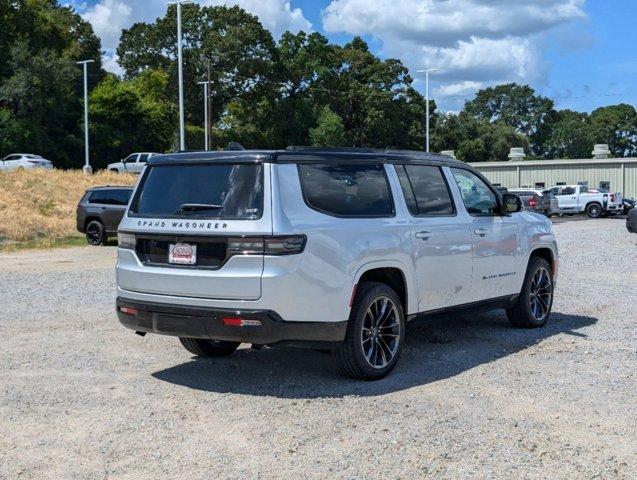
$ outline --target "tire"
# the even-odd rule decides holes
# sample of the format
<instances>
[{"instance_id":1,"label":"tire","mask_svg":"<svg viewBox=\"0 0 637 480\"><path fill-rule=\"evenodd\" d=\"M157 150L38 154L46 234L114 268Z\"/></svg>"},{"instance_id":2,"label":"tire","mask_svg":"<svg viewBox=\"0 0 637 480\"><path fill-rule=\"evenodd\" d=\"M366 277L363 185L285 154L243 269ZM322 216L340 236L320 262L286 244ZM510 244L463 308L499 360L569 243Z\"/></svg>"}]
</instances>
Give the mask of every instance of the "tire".
<instances>
[{"instance_id":1,"label":"tire","mask_svg":"<svg viewBox=\"0 0 637 480\"><path fill-rule=\"evenodd\" d=\"M601 205L598 203L594 202L589 204L586 207L586 212L589 218L599 218L602 216L603 212Z\"/></svg>"},{"instance_id":2,"label":"tire","mask_svg":"<svg viewBox=\"0 0 637 480\"><path fill-rule=\"evenodd\" d=\"M120 173L118 169L109 169L110 172L115 173Z\"/></svg>"},{"instance_id":3,"label":"tire","mask_svg":"<svg viewBox=\"0 0 637 480\"><path fill-rule=\"evenodd\" d=\"M507 316L511 324L516 327L523 328L536 328L544 326L549 319L552 307L554 286L551 267L545 259L538 257L531 257L527 270L521 292L517 301L514 306L506 310Z\"/></svg>"},{"instance_id":4,"label":"tire","mask_svg":"<svg viewBox=\"0 0 637 480\"><path fill-rule=\"evenodd\" d=\"M395 291L385 284L372 282L363 282L358 287L354 304L351 310L345 340L331 353L342 373L355 379L368 380L376 380L384 377L393 369L397 362L401 352L405 336L405 319L402 305Z\"/></svg>"},{"instance_id":5,"label":"tire","mask_svg":"<svg viewBox=\"0 0 637 480\"><path fill-rule=\"evenodd\" d=\"M93 220L86 225L85 234L88 243L92 245L97 246L102 244L106 242L107 238L103 224L97 220Z\"/></svg>"},{"instance_id":6,"label":"tire","mask_svg":"<svg viewBox=\"0 0 637 480\"><path fill-rule=\"evenodd\" d=\"M198 356L205 357L221 357L230 355L237 349L240 344L239 342L235 342L215 340L211 340L179 337L179 339L183 347L191 353Z\"/></svg>"}]
</instances>

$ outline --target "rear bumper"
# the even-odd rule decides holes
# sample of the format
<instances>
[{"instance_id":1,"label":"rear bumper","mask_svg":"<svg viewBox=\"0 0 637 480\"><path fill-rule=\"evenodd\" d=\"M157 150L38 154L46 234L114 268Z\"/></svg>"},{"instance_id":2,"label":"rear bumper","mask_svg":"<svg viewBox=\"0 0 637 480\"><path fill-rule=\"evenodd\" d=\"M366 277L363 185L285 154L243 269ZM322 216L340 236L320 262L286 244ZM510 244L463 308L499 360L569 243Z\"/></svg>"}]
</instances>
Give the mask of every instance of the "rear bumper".
<instances>
[{"instance_id":1,"label":"rear bumper","mask_svg":"<svg viewBox=\"0 0 637 480\"><path fill-rule=\"evenodd\" d=\"M139 332L164 334L172 336L221 340L262 345L285 344L304 346L322 345L327 343L342 342L345 336L348 321L336 322L307 322L285 321L275 312L268 310L237 310L171 305L134 301L118 297L116 302L119 321L126 327ZM262 324L258 326L226 326L223 322L224 318L239 318L247 320L257 320ZM136 309L137 313L133 315L122 312L121 307Z\"/></svg>"}]
</instances>

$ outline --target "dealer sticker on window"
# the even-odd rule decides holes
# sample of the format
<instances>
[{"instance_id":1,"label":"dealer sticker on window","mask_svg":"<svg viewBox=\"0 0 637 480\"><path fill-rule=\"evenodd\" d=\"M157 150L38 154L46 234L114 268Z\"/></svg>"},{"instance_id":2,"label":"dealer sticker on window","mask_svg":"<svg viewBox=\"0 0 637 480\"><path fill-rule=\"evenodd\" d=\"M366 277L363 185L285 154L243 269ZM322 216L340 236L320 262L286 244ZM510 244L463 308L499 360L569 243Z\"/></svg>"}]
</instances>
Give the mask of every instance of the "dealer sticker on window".
<instances>
[{"instance_id":1,"label":"dealer sticker on window","mask_svg":"<svg viewBox=\"0 0 637 480\"><path fill-rule=\"evenodd\" d=\"M191 265L195 265L197 260L196 257L196 250L197 246L192 244L182 243L178 243L174 244L169 244L169 264Z\"/></svg>"}]
</instances>

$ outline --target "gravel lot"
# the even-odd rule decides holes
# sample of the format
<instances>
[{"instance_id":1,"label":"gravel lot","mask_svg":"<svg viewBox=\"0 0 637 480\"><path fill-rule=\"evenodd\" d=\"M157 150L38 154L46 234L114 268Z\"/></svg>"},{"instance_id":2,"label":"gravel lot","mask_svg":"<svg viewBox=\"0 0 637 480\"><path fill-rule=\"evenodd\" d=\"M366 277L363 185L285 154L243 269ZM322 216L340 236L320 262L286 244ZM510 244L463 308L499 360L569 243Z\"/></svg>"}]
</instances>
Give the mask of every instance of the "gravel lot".
<instances>
[{"instance_id":1,"label":"gravel lot","mask_svg":"<svg viewBox=\"0 0 637 480\"><path fill-rule=\"evenodd\" d=\"M114 314L114 247L22 252L0 256L0 478L100 479L247 478L462 478L637 479L637 293L637 235L627 233L623 220L604 219L560 222L555 226L561 252L560 277L552 319L545 329L526 331L510 329L501 311L412 327L399 366L387 379L369 384L341 378L330 357L317 352L291 349L239 350L233 357L213 360L192 358L174 338L149 335L143 338L120 326Z\"/></svg>"}]
</instances>

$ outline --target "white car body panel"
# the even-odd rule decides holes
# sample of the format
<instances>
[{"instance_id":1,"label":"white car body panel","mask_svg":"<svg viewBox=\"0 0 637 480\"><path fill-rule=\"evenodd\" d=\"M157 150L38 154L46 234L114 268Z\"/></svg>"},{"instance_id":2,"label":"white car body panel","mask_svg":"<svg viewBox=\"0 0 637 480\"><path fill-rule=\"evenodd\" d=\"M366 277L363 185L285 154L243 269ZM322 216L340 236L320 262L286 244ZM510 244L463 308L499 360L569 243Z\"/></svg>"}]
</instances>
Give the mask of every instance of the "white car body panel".
<instances>
[{"instance_id":1,"label":"white car body panel","mask_svg":"<svg viewBox=\"0 0 637 480\"><path fill-rule=\"evenodd\" d=\"M121 161L109 164L106 169L120 173L128 172L129 173L135 173L139 174L142 173L146 165L147 160L158 154L151 152L140 152L131 154Z\"/></svg>"},{"instance_id":2,"label":"white car body panel","mask_svg":"<svg viewBox=\"0 0 637 480\"><path fill-rule=\"evenodd\" d=\"M560 186L550 187L555 193L561 213L580 213L586 211L587 206L591 203L599 203L605 212L615 212L619 213L623 212L623 200L621 194L617 193L595 193L589 192L589 187L584 185L564 185ZM565 194L563 193L564 189L571 189L575 192Z\"/></svg>"},{"instance_id":3,"label":"white car body panel","mask_svg":"<svg viewBox=\"0 0 637 480\"><path fill-rule=\"evenodd\" d=\"M243 220L206 222L196 231L200 235L238 235L247 234L278 235L304 234L307 238L304 251L299 254L282 256L235 256L218 270L184 270L143 265L133 250L118 248L117 268L118 296L124 299L162 304L225 309L262 309L274 311L287 321L312 322L341 322L348 319L353 292L362 275L371 269L389 267L401 269L407 291L406 314L412 315L516 294L520 291L531 252L538 248L548 248L553 258L557 259L557 249L550 220L533 213L521 212L503 216L475 217L468 213L448 167L443 167L457 211L455 216L416 218L410 215L393 165L385 164L396 212L392 218L340 218L317 211L308 206L303 198L297 165L292 163L264 163L264 204L262 220ZM193 233L192 226L181 225L173 219L144 219L131 217L125 214L119 230L136 234L160 234L178 237ZM429 238L415 237L421 231L430 232Z\"/></svg>"},{"instance_id":4,"label":"white car body panel","mask_svg":"<svg viewBox=\"0 0 637 480\"><path fill-rule=\"evenodd\" d=\"M38 155L30 154L10 154L0 160L0 170L7 171L21 169L29 169L40 168L48 170L54 169L53 168L52 162Z\"/></svg>"}]
</instances>

